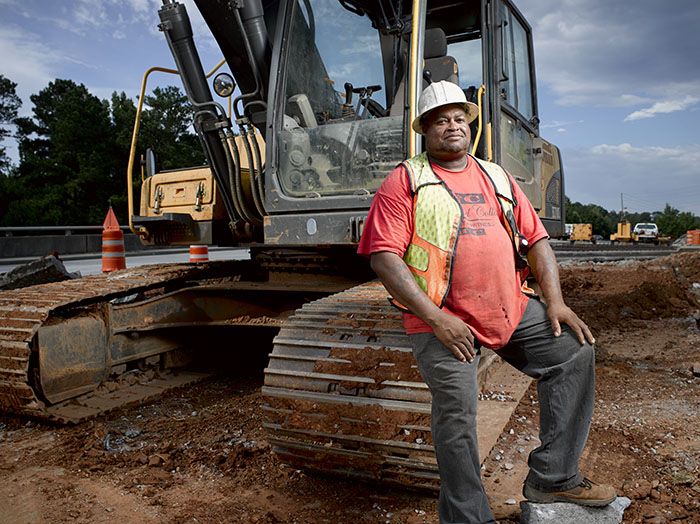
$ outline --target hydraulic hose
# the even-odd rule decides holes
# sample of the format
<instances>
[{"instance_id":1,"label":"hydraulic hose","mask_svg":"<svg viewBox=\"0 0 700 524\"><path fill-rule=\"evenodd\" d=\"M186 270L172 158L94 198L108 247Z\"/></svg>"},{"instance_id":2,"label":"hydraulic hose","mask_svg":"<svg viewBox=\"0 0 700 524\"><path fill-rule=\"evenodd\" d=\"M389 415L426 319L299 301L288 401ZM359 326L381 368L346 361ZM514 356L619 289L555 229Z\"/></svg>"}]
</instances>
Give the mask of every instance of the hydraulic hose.
<instances>
[{"instance_id":1,"label":"hydraulic hose","mask_svg":"<svg viewBox=\"0 0 700 524\"><path fill-rule=\"evenodd\" d=\"M254 160L251 146L248 140L248 134L246 124L242 124L241 127L241 137L246 152L246 156L248 160L249 172L251 183L251 191L256 209L262 211L259 215L264 216L265 214L261 207L255 186L253 182L254 176L255 161Z\"/></svg>"},{"instance_id":2,"label":"hydraulic hose","mask_svg":"<svg viewBox=\"0 0 700 524\"><path fill-rule=\"evenodd\" d=\"M244 132L246 145L248 142L248 135L251 139L253 154L252 152L253 162L250 167L250 191L253 196L253 201L260 216L265 216L265 209L262 204L262 193L259 189L263 186L259 182L262 177L262 160L260 157L260 150L258 147L258 142L255 138L255 130L252 125L246 132Z\"/></svg>"},{"instance_id":3,"label":"hydraulic hose","mask_svg":"<svg viewBox=\"0 0 700 524\"><path fill-rule=\"evenodd\" d=\"M232 223L235 224L239 219L248 220L242 211L241 207L236 200L235 187L231 175L231 156L229 151L225 150L223 155L221 155L225 163L227 178L225 179L218 163L211 160L214 156L210 142L207 135L199 128L195 127L197 134L204 149L207 157L210 161L210 167L214 174L215 179L222 189L220 193L225 207ZM209 108L196 112L195 117L201 113L214 113Z\"/></svg>"},{"instance_id":4,"label":"hydraulic hose","mask_svg":"<svg viewBox=\"0 0 700 524\"><path fill-rule=\"evenodd\" d=\"M240 195L236 183L236 173L238 168L236 160L231 159L227 161L227 168L228 180L232 190L233 201L237 211L243 220L247 222L251 222L251 218L247 213L241 202ZM224 136L219 136L222 141L228 142L227 138ZM229 148L228 143L225 147Z\"/></svg>"},{"instance_id":5,"label":"hydraulic hose","mask_svg":"<svg viewBox=\"0 0 700 524\"><path fill-rule=\"evenodd\" d=\"M261 219L255 216L254 213L249 210L247 205L245 202L245 196L243 193L242 182L240 172L240 161L234 167L229 159L229 177L232 181L233 190L233 194L243 218L248 222L255 225L261 225L262 223ZM222 138L222 142L225 140L228 145L229 151L234 138L230 137ZM227 155L231 160L231 154Z\"/></svg>"},{"instance_id":6,"label":"hydraulic hose","mask_svg":"<svg viewBox=\"0 0 700 524\"><path fill-rule=\"evenodd\" d=\"M264 215L264 204L263 206L264 198L263 175L263 170L262 155L255 136L255 130L253 127L252 132L252 142L255 155L258 165L257 175L255 178L260 202L260 206L263 211L263 217Z\"/></svg>"},{"instance_id":7,"label":"hydraulic hose","mask_svg":"<svg viewBox=\"0 0 700 524\"><path fill-rule=\"evenodd\" d=\"M233 10L237 25L239 26L247 58L252 68L255 81L255 88L251 93L241 94L233 101L233 107L237 122L241 131L241 136L248 161L251 192L256 209L261 217L267 215L263 206L262 162L256 140L253 135L255 155L252 150L251 145L248 141L247 118L243 117L237 104L243 103L243 111L253 105L260 105L266 109L266 103L260 99L262 83L262 79L258 60L264 60L264 55L267 36L261 25L262 17L262 9L258 2L252 2L242 8L246 17L246 24L242 18L240 9ZM250 41L249 28L253 29L256 42L257 56L255 56ZM239 168L237 175L237 184L242 188L242 182ZM244 101L252 99L247 105Z\"/></svg>"},{"instance_id":8,"label":"hydraulic hose","mask_svg":"<svg viewBox=\"0 0 700 524\"><path fill-rule=\"evenodd\" d=\"M228 150L232 153L233 165L233 171L229 173L229 179L233 190L234 200L238 209L244 208L244 204L242 201L242 197L240 189L240 185L235 181L239 181L241 177L240 172L240 155L235 141L230 133L226 133L224 137ZM247 209L246 207L241 213L242 216Z\"/></svg>"}]
</instances>

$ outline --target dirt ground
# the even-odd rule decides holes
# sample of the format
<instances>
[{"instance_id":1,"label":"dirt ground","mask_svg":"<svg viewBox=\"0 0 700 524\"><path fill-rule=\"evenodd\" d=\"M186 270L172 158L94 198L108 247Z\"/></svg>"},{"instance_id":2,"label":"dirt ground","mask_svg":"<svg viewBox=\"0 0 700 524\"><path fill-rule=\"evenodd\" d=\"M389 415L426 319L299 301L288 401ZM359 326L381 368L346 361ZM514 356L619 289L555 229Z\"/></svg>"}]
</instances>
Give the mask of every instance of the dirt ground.
<instances>
[{"instance_id":1,"label":"dirt ground","mask_svg":"<svg viewBox=\"0 0 700 524\"><path fill-rule=\"evenodd\" d=\"M435 497L304 474L279 462L266 441L262 425L261 401L262 369L241 376L225 376L170 393L158 401L117 412L74 427L57 427L0 416L0 523L120 522L137 523L376 523L437 523ZM700 367L700 253L676 255L651 262L570 265L562 269L562 287L570 305L590 324L597 338L597 402L590 438L581 467L593 479L614 484L620 494L632 499L624 523L700 523L700 378L692 374L693 363ZM527 454L537 443L537 403L534 385L524 396L500 440L484 464L484 479L500 522L517 522L519 494Z\"/></svg>"}]
</instances>

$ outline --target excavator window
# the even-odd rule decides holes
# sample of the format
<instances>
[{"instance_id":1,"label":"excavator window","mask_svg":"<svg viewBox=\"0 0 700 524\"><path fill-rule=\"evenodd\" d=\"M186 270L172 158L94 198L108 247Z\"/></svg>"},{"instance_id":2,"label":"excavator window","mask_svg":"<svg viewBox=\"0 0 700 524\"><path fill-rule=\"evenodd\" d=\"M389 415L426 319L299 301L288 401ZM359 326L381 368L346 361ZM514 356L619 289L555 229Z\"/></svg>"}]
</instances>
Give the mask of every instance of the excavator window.
<instances>
[{"instance_id":1,"label":"excavator window","mask_svg":"<svg viewBox=\"0 0 700 524\"><path fill-rule=\"evenodd\" d=\"M500 155L499 162L515 179L536 210L546 207L546 184L542 184L542 142L538 135L534 87L532 83L534 79L533 58L531 47L531 32L530 28L514 6L504 0L500 5L496 45L500 47L501 64L496 64L499 81L500 108L497 127ZM551 193L556 193L558 185L554 181Z\"/></svg>"},{"instance_id":2,"label":"excavator window","mask_svg":"<svg viewBox=\"0 0 700 524\"><path fill-rule=\"evenodd\" d=\"M285 60L284 113L278 120L279 131L278 138L279 178L283 191L290 197L326 196L374 192L388 173L404 158L403 134L403 114L391 115L386 107L392 93L387 93L385 63L399 63L391 56L382 56L399 48L401 44L391 45L391 39L398 41L402 36L378 27L365 10L355 8L350 3L325 0L298 0L292 12Z\"/></svg>"},{"instance_id":3,"label":"excavator window","mask_svg":"<svg viewBox=\"0 0 700 524\"><path fill-rule=\"evenodd\" d=\"M464 91L473 86L477 88L483 83L482 62L482 39L477 39L448 43L447 53L455 58L459 69L459 85Z\"/></svg>"},{"instance_id":4,"label":"excavator window","mask_svg":"<svg viewBox=\"0 0 700 524\"><path fill-rule=\"evenodd\" d=\"M452 56L456 61L459 73L458 85L464 90L467 100L478 104L477 93L479 86L483 84L482 49L482 39L479 37L466 40L461 40L449 42L447 48L447 53ZM476 151L478 156L485 157L485 140L480 140ZM472 138L477 136L478 121L475 121L470 124Z\"/></svg>"},{"instance_id":5,"label":"excavator window","mask_svg":"<svg viewBox=\"0 0 700 524\"><path fill-rule=\"evenodd\" d=\"M503 39L503 62L502 67L505 81L501 83L501 96L511 107L519 112L526 120L530 120L534 115L530 57L531 53L529 43L528 33L523 25L505 4L502 7Z\"/></svg>"}]
</instances>

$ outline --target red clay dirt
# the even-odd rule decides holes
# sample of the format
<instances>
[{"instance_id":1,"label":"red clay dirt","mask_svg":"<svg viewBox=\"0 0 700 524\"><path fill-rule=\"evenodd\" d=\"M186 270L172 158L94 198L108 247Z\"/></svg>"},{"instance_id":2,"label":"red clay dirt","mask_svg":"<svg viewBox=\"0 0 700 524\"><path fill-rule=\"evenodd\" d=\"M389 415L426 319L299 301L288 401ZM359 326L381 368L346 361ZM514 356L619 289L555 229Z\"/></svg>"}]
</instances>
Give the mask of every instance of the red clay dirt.
<instances>
[{"instance_id":1,"label":"red clay dirt","mask_svg":"<svg viewBox=\"0 0 700 524\"><path fill-rule=\"evenodd\" d=\"M0 523L110 522L151 523L239 522L244 523L411 523L438 522L434 497L345 480L308 475L279 462L267 444L262 426L261 395L262 371L217 378L175 391L154 402L113 413L74 427L56 427L0 416ZM596 413L581 468L593 479L609 482L633 501L623 521L633 523L700 523L700 378L693 375L692 366L700 360L700 254L682 254L644 263L582 264L562 268L562 285L569 304L589 323L598 341ZM519 492L528 452L537 445L537 404L534 386L525 394L502 437L484 463L484 481L500 522L517 523Z\"/></svg>"}]
</instances>

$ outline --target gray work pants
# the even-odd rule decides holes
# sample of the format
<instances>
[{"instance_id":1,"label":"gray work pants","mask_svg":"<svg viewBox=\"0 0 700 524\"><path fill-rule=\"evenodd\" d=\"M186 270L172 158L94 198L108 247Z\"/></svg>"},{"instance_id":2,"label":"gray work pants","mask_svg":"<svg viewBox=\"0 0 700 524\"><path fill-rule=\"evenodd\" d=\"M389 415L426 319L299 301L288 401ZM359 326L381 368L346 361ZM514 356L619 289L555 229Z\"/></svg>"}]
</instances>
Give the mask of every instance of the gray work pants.
<instances>
[{"instance_id":1,"label":"gray work pants","mask_svg":"<svg viewBox=\"0 0 700 524\"><path fill-rule=\"evenodd\" d=\"M529 455L529 473L525 482L541 491L557 491L570 489L580 483L579 460L588 436L594 401L594 350L589 344L580 345L568 326L562 325L562 335L554 337L544 303L531 298L524 315L508 344L496 352L509 364L536 379L540 408L540 446ZM431 332L410 336L420 372L432 392L432 433L441 481L439 512L441 524L495 523L481 480L476 427L476 418L478 390L476 376L478 357L471 363L461 363Z\"/></svg>"}]
</instances>

